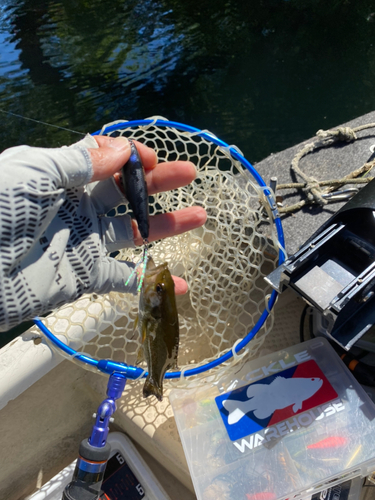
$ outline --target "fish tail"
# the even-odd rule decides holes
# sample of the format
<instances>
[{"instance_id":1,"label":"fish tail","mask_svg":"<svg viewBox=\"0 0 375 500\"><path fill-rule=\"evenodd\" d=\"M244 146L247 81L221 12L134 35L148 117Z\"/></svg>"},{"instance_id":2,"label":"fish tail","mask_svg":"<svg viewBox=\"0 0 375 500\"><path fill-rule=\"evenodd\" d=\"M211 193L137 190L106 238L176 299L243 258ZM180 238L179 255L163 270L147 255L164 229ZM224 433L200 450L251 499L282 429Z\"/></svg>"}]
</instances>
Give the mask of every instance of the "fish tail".
<instances>
[{"instance_id":1,"label":"fish tail","mask_svg":"<svg viewBox=\"0 0 375 500\"><path fill-rule=\"evenodd\" d=\"M246 412L242 411L241 405L241 401L235 400L226 400L222 402L224 407L229 413L228 418L228 424L231 425L238 422L245 414Z\"/></svg>"},{"instance_id":2,"label":"fish tail","mask_svg":"<svg viewBox=\"0 0 375 500\"><path fill-rule=\"evenodd\" d=\"M160 401L162 401L163 390L162 385L161 385L151 377L147 376L143 389L143 396L146 398L151 395L153 395Z\"/></svg>"}]
</instances>

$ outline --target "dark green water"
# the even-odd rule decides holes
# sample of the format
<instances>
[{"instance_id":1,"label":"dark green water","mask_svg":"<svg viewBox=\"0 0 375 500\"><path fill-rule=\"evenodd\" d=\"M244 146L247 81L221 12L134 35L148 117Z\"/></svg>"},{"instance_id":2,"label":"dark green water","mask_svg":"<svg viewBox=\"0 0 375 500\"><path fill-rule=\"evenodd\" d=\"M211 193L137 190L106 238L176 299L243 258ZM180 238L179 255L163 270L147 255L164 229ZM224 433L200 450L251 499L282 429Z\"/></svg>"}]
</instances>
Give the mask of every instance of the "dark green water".
<instances>
[{"instance_id":1,"label":"dark green water","mask_svg":"<svg viewBox=\"0 0 375 500\"><path fill-rule=\"evenodd\" d=\"M236 144L253 163L311 136L320 128L328 128L373 110L375 106L375 4L369 0L127 0L23 0L0 0L0 108L82 132L98 130L106 122L121 118L128 119L144 118L156 114L211 131L230 144ZM50 147L72 142L79 137L73 134L3 115L1 119L0 149L22 143Z\"/></svg>"},{"instance_id":2,"label":"dark green water","mask_svg":"<svg viewBox=\"0 0 375 500\"><path fill-rule=\"evenodd\" d=\"M66 0L0 0L0 109L82 132L95 132L105 123L119 119L137 119L158 115L211 131L230 144L236 144L250 162L257 162L270 154L284 149L312 136L319 128L329 128L375 109L375 4L369 0ZM0 150L19 144L53 147L74 142L78 135L0 113Z\"/></svg>"}]
</instances>

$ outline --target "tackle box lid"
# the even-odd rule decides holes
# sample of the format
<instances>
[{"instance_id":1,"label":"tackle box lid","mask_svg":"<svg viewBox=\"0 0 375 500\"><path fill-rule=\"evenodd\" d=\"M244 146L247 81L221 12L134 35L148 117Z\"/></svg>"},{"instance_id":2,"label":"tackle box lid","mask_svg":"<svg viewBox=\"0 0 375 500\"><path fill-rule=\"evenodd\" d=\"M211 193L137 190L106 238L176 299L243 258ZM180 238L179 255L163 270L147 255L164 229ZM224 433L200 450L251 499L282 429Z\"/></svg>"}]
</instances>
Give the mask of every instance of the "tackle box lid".
<instances>
[{"instance_id":1,"label":"tackle box lid","mask_svg":"<svg viewBox=\"0 0 375 500\"><path fill-rule=\"evenodd\" d=\"M316 338L297 345L242 364L216 383L191 389L174 389L169 396L198 500L282 500L298 498L302 499L348 480L369 475L375 468L375 406L325 338Z\"/></svg>"}]
</instances>

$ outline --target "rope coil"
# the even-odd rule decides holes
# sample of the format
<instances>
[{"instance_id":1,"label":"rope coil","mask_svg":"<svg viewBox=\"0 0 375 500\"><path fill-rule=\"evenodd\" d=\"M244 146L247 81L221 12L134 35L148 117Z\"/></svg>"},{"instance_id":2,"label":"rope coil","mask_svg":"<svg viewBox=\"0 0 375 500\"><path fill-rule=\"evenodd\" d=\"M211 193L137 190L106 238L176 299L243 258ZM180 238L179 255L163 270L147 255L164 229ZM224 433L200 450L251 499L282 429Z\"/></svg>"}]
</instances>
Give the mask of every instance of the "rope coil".
<instances>
[{"instance_id":1,"label":"rope coil","mask_svg":"<svg viewBox=\"0 0 375 500\"><path fill-rule=\"evenodd\" d=\"M320 181L314 177L308 175L302 171L299 164L303 157L319 149L331 146L337 142L345 142L350 143L358 139L356 132L375 127L375 123L370 123L353 128L347 127L338 127L337 129L323 130L318 130L316 134L318 140L307 144L293 157L291 164L291 171L304 182L300 183L288 183L276 185L275 190L298 189L302 191L306 198L297 203L284 207L279 205L279 212L282 214L294 212L302 208L306 205L314 203L323 206L336 201L341 201L342 199L335 197L332 193L339 188L348 184L364 184L370 182L374 177L369 176L358 178L358 177L367 173L375 166L375 161L369 162L340 179L335 179ZM355 194L356 190L351 192Z\"/></svg>"}]
</instances>

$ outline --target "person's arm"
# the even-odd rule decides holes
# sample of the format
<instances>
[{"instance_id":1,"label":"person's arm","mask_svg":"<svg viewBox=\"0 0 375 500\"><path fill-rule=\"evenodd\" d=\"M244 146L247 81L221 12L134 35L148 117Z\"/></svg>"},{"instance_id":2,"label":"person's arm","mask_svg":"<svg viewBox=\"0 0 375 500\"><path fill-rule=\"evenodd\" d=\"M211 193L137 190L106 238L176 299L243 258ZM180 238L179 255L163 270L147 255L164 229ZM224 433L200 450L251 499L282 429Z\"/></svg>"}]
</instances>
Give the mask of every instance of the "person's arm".
<instances>
[{"instance_id":1,"label":"person's arm","mask_svg":"<svg viewBox=\"0 0 375 500\"><path fill-rule=\"evenodd\" d=\"M106 216L108 210L126 200L113 177L129 158L130 151L129 142L125 138L87 137L72 146L55 149L33 148L24 146L8 149L0 155L0 331L5 331L23 321L45 313L65 303L73 301L84 293L118 291L136 293L135 275L125 287L134 264L113 259L107 255L114 250L143 243L136 226L128 215L112 218ZM189 162L176 162L157 165L155 151L137 143L145 168L149 194L178 187L191 182L195 177L195 167ZM169 214L162 214L150 219L150 241L180 233L203 224L206 218L205 211L197 206ZM184 293L188 287L182 279L176 279L176 293Z\"/></svg>"}]
</instances>

